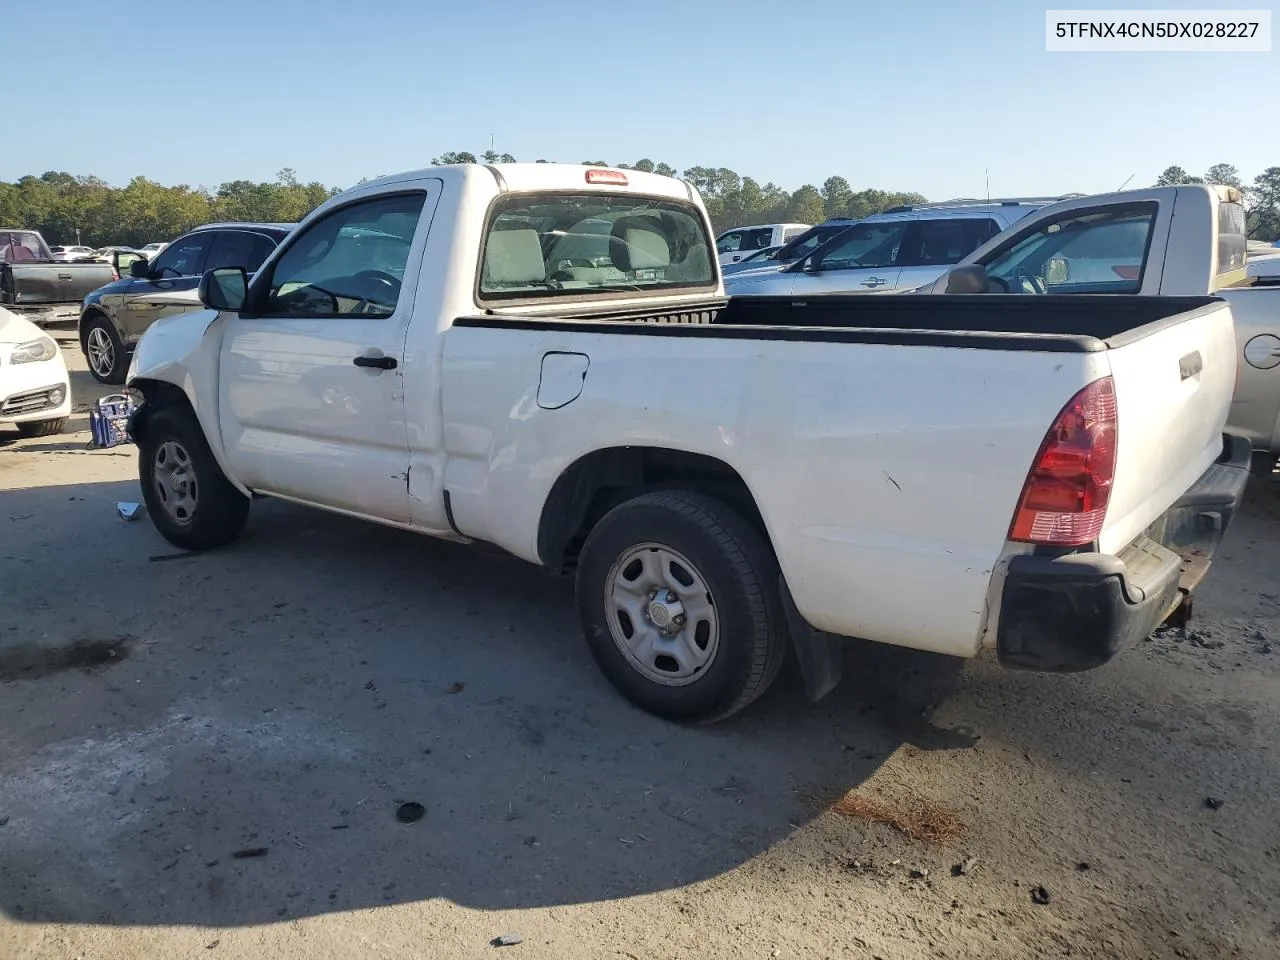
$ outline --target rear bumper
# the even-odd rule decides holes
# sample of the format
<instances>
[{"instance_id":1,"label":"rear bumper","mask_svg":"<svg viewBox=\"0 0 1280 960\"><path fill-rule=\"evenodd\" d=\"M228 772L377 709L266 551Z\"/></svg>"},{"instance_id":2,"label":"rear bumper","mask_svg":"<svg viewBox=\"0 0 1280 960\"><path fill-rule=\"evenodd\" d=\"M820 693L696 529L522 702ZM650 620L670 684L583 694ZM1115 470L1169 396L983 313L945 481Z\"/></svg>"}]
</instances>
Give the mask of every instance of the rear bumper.
<instances>
[{"instance_id":1,"label":"rear bumper","mask_svg":"<svg viewBox=\"0 0 1280 960\"><path fill-rule=\"evenodd\" d=\"M1174 505L1120 554L1078 553L1057 556L1021 555L1011 559L1003 589L996 647L1000 664L1013 668L1060 672L1088 670L1108 662L1122 647L1145 638L1174 613L1202 579L1213 555L1241 502L1249 475L1252 444L1243 436L1224 434L1224 453Z\"/></svg>"}]
</instances>

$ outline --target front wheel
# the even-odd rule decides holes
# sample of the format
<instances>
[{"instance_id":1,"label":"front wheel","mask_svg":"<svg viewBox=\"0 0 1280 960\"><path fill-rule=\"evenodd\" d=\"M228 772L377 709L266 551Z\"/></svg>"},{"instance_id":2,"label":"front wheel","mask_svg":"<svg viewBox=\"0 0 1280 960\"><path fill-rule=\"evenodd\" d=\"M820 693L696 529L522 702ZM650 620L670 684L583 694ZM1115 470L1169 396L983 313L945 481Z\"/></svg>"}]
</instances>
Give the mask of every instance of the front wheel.
<instances>
[{"instance_id":1,"label":"front wheel","mask_svg":"<svg viewBox=\"0 0 1280 960\"><path fill-rule=\"evenodd\" d=\"M727 718L760 697L777 676L785 652L785 621L779 592L777 563L765 539L735 511L719 500L697 493L676 490L648 493L620 505L604 516L590 532L579 558L576 589L580 619L590 650L601 669L619 692L638 707L668 720L705 723Z\"/></svg>"},{"instance_id":2,"label":"front wheel","mask_svg":"<svg viewBox=\"0 0 1280 960\"><path fill-rule=\"evenodd\" d=\"M180 408L166 408L155 413L146 424L139 445L139 474L144 500L154 525L169 542L183 549L204 550L221 546L237 538L246 522L250 501L230 483L216 461L194 416Z\"/></svg>"}]
</instances>

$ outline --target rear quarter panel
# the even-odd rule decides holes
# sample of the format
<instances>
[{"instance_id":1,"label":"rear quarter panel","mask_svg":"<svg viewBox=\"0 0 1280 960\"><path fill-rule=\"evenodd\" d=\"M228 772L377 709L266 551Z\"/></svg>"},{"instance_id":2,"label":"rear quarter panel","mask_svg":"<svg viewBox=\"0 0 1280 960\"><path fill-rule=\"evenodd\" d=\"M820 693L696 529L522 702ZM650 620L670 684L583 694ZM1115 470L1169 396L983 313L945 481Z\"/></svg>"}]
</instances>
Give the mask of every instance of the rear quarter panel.
<instances>
[{"instance_id":1,"label":"rear quarter panel","mask_svg":"<svg viewBox=\"0 0 1280 960\"><path fill-rule=\"evenodd\" d=\"M1230 302L1235 324L1238 353L1239 377L1228 421L1229 428L1248 437L1256 449L1280 453L1280 287L1222 289L1216 294ZM1255 365L1245 360L1245 352L1258 337L1253 347Z\"/></svg>"},{"instance_id":2,"label":"rear quarter panel","mask_svg":"<svg viewBox=\"0 0 1280 960\"><path fill-rule=\"evenodd\" d=\"M831 343L455 327L445 334L443 381L446 459L445 482L458 528L467 536L490 541L534 562L542 505L557 477L580 457L604 447L655 446L700 453L723 460L743 477L755 499L799 609L814 626L828 631L968 657L978 650L988 590L1028 468L1050 423L1074 391L1105 371L1105 355ZM537 402L542 357L552 351L581 353L590 358L581 396L557 410L542 409Z\"/></svg>"}]
</instances>

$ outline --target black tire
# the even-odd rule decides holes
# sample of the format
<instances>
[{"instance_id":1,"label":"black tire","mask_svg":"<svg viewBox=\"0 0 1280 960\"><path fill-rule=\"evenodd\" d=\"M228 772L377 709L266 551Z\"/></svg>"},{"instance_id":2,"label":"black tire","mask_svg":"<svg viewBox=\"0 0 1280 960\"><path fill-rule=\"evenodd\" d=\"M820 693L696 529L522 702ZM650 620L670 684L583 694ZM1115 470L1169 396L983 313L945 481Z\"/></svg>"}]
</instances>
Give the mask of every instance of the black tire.
<instances>
[{"instance_id":1,"label":"black tire","mask_svg":"<svg viewBox=\"0 0 1280 960\"><path fill-rule=\"evenodd\" d=\"M620 505L604 516L589 533L579 558L576 579L577 604L584 634L595 661L614 687L633 704L664 719L689 723L712 723L737 713L765 692L781 669L787 642L786 623L779 590L777 561L764 537L728 505L708 495L680 490L647 493ZM718 642L713 658L695 678L680 686L670 686L646 677L614 638L606 596L613 567L631 550L645 543L659 544L686 557L708 589L719 625Z\"/></svg>"},{"instance_id":2,"label":"black tire","mask_svg":"<svg viewBox=\"0 0 1280 960\"><path fill-rule=\"evenodd\" d=\"M100 383L111 385L123 384L127 375L128 363L127 351L113 323L102 314L95 313L90 315L81 332L81 346L91 375ZM90 340L95 335L94 331L99 331L111 350L110 365L98 361L91 355Z\"/></svg>"},{"instance_id":3,"label":"black tire","mask_svg":"<svg viewBox=\"0 0 1280 960\"><path fill-rule=\"evenodd\" d=\"M49 420L31 421L15 424L20 436L27 438L47 437L59 434L66 425L67 418L58 418Z\"/></svg>"},{"instance_id":4,"label":"black tire","mask_svg":"<svg viewBox=\"0 0 1280 960\"><path fill-rule=\"evenodd\" d=\"M156 412L145 423L139 443L139 476L144 500L153 523L166 540L184 550L206 550L225 545L238 537L246 522L250 501L229 482L217 463L193 414L180 407L167 407ZM177 450L184 454L175 461L184 464L184 476L195 478L194 506L187 510L185 519L171 512L172 497L178 494L167 484L163 492L157 483L157 475L162 482Z\"/></svg>"}]
</instances>

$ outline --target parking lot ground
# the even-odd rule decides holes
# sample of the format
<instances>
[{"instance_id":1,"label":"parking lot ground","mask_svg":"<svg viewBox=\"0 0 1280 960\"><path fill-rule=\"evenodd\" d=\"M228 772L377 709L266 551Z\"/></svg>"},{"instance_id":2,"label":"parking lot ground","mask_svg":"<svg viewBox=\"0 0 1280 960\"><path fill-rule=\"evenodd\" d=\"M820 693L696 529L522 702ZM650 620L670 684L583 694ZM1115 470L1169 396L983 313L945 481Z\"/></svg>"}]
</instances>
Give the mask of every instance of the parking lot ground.
<instances>
[{"instance_id":1,"label":"parking lot ground","mask_svg":"<svg viewBox=\"0 0 1280 960\"><path fill-rule=\"evenodd\" d=\"M122 521L115 502L139 499L133 447L87 451L87 401L110 391L91 382L69 332L62 332L79 411L65 436L27 440L0 429L0 958L310 958L511 956L532 958L967 957L1278 957L1280 942L1280 486L1259 479L1198 597L1192 632L1148 640L1091 674L1046 677L850 641L844 683L819 705L807 705L794 669L740 718L709 728L677 728L628 707L596 672L578 632L570 584L513 560L271 501L255 503L246 535L230 548L196 556L173 550L145 519ZM847 792L903 821L927 800L926 820L963 829L948 845L910 839L893 827L829 810ZM76 649L62 659L5 658L3 650ZM413 824L396 819L406 801L426 808ZM489 942L510 931L524 942L500 949Z\"/></svg>"}]
</instances>

